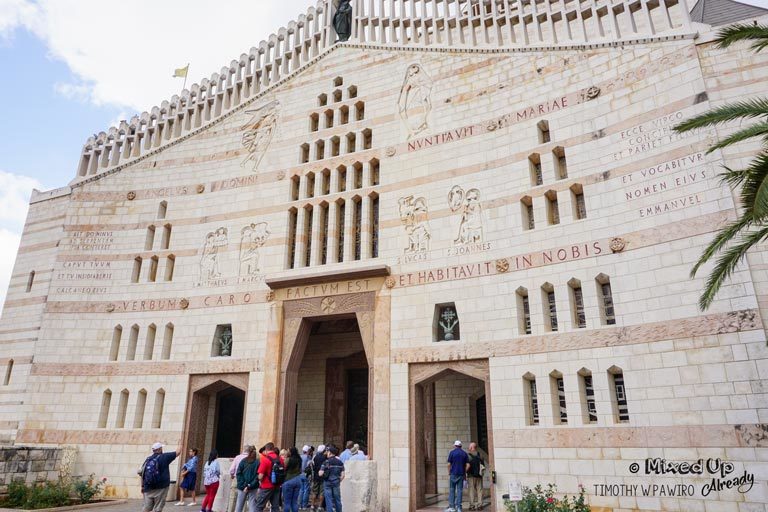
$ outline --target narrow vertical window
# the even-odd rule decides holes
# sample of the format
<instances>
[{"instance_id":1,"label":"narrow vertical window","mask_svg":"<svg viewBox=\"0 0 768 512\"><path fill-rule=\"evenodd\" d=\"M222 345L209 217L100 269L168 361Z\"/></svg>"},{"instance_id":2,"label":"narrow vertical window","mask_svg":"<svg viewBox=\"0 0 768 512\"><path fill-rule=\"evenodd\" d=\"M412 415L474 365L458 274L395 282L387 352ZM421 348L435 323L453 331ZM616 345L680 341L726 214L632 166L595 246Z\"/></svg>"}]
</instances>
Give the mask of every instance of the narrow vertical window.
<instances>
[{"instance_id":1,"label":"narrow vertical window","mask_svg":"<svg viewBox=\"0 0 768 512\"><path fill-rule=\"evenodd\" d=\"M331 141L330 156L332 157L336 157L340 155L340 138L337 136L335 136L331 138L330 143Z\"/></svg>"},{"instance_id":2,"label":"narrow vertical window","mask_svg":"<svg viewBox=\"0 0 768 512\"><path fill-rule=\"evenodd\" d=\"M321 175L321 190L323 195L327 195L330 194L330 183L331 171L327 169L324 169Z\"/></svg>"},{"instance_id":3,"label":"narrow vertical window","mask_svg":"<svg viewBox=\"0 0 768 512\"><path fill-rule=\"evenodd\" d=\"M537 125L538 133L538 137L539 143L546 143L551 141L549 124L547 120L541 120Z\"/></svg>"},{"instance_id":4,"label":"narrow vertical window","mask_svg":"<svg viewBox=\"0 0 768 512\"><path fill-rule=\"evenodd\" d=\"M106 428L108 420L110 406L111 402L112 392L108 389L103 392L98 423L98 428Z\"/></svg>"},{"instance_id":5,"label":"narrow vertical window","mask_svg":"<svg viewBox=\"0 0 768 512\"><path fill-rule=\"evenodd\" d=\"M364 186L363 179L363 169L361 163L356 163L353 168L354 168L354 188L359 189Z\"/></svg>"},{"instance_id":6,"label":"narrow vertical window","mask_svg":"<svg viewBox=\"0 0 768 512\"><path fill-rule=\"evenodd\" d=\"M161 359L166 360L170 359L172 347L174 332L174 325L171 323L167 323L165 327L162 350L161 355Z\"/></svg>"},{"instance_id":7,"label":"narrow vertical window","mask_svg":"<svg viewBox=\"0 0 768 512\"><path fill-rule=\"evenodd\" d=\"M150 324L147 329L145 344L145 348L143 358L145 360L150 360L153 358L155 342L156 338L156 328L155 324Z\"/></svg>"},{"instance_id":8,"label":"narrow vertical window","mask_svg":"<svg viewBox=\"0 0 768 512\"><path fill-rule=\"evenodd\" d=\"M315 149L316 147L315 158L316 160L320 160L324 159L325 142L323 140L319 140L315 142Z\"/></svg>"},{"instance_id":9,"label":"narrow vertical window","mask_svg":"<svg viewBox=\"0 0 768 512\"><path fill-rule=\"evenodd\" d=\"M342 91L340 90L335 90L333 93L333 99L334 103L336 103L342 101Z\"/></svg>"},{"instance_id":10,"label":"narrow vertical window","mask_svg":"<svg viewBox=\"0 0 768 512\"><path fill-rule=\"evenodd\" d=\"M338 175L338 188L337 192L345 192L347 188L347 171L345 166L341 166L337 169Z\"/></svg>"},{"instance_id":11,"label":"narrow vertical window","mask_svg":"<svg viewBox=\"0 0 768 512\"><path fill-rule=\"evenodd\" d=\"M310 131L313 132L318 131L319 127L319 115L316 113L314 113L310 115L310 121L309 125L310 127Z\"/></svg>"},{"instance_id":12,"label":"narrow vertical window","mask_svg":"<svg viewBox=\"0 0 768 512\"><path fill-rule=\"evenodd\" d=\"M369 162L370 167L372 186L376 186L380 184L380 167L378 159L374 159Z\"/></svg>"},{"instance_id":13,"label":"narrow vertical window","mask_svg":"<svg viewBox=\"0 0 768 512\"><path fill-rule=\"evenodd\" d=\"M532 334L531 324L531 320L529 299L528 290L521 286L516 292L517 307L518 313L518 326L520 334Z\"/></svg>"},{"instance_id":14,"label":"narrow vertical window","mask_svg":"<svg viewBox=\"0 0 768 512\"><path fill-rule=\"evenodd\" d=\"M558 331L557 313L556 306L556 301L554 289L552 285L546 282L541 289L542 291L543 305L546 322L545 323L545 327L547 331L555 332Z\"/></svg>"},{"instance_id":15,"label":"narrow vertical window","mask_svg":"<svg viewBox=\"0 0 768 512\"><path fill-rule=\"evenodd\" d=\"M524 230L533 230L535 226L534 212L532 199L530 196L526 196L521 199L521 209L523 222L522 222Z\"/></svg>"},{"instance_id":16,"label":"narrow vertical window","mask_svg":"<svg viewBox=\"0 0 768 512\"><path fill-rule=\"evenodd\" d=\"M300 146L300 152L299 163L304 164L304 163L308 163L310 160L310 148L309 144L305 143Z\"/></svg>"},{"instance_id":17,"label":"narrow vertical window","mask_svg":"<svg viewBox=\"0 0 768 512\"><path fill-rule=\"evenodd\" d=\"M175 255L169 255L166 259L166 266L165 271L164 280L168 282L172 281L175 267Z\"/></svg>"},{"instance_id":18,"label":"narrow vertical window","mask_svg":"<svg viewBox=\"0 0 768 512\"><path fill-rule=\"evenodd\" d=\"M308 172L305 177L305 197L310 198L314 197L315 187L315 174L312 172Z\"/></svg>"},{"instance_id":19,"label":"narrow vertical window","mask_svg":"<svg viewBox=\"0 0 768 512\"><path fill-rule=\"evenodd\" d=\"M321 203L319 214L321 215L320 222L320 231L319 235L321 238L321 264L327 264L328 244L328 225L329 205L326 203Z\"/></svg>"},{"instance_id":20,"label":"narrow vertical window","mask_svg":"<svg viewBox=\"0 0 768 512\"><path fill-rule=\"evenodd\" d=\"M142 258L139 256L134 259L131 281L133 283L138 283L140 278L142 263Z\"/></svg>"},{"instance_id":21,"label":"narrow vertical window","mask_svg":"<svg viewBox=\"0 0 768 512\"><path fill-rule=\"evenodd\" d=\"M614 418L617 423L629 421L628 405L623 375L623 370L614 366L608 370L609 376L609 382L614 412Z\"/></svg>"},{"instance_id":22,"label":"narrow vertical window","mask_svg":"<svg viewBox=\"0 0 768 512\"><path fill-rule=\"evenodd\" d=\"M150 260L150 265L148 275L148 282L155 282L156 280L159 260L157 256L152 256Z\"/></svg>"},{"instance_id":23,"label":"narrow vertical window","mask_svg":"<svg viewBox=\"0 0 768 512\"><path fill-rule=\"evenodd\" d=\"M578 184L575 184L570 187L571 193L573 213L573 219L579 220L587 218L587 214L584 194L582 185Z\"/></svg>"},{"instance_id":24,"label":"narrow vertical window","mask_svg":"<svg viewBox=\"0 0 768 512\"><path fill-rule=\"evenodd\" d=\"M586 320L581 282L577 279L573 278L568 283L570 292L572 320L573 325L577 328L586 328Z\"/></svg>"},{"instance_id":25,"label":"narrow vertical window","mask_svg":"<svg viewBox=\"0 0 768 512\"><path fill-rule=\"evenodd\" d=\"M333 127L334 122L333 121L333 110L326 110L324 114L324 119L325 123L324 128L329 128Z\"/></svg>"},{"instance_id":26,"label":"narrow vertical window","mask_svg":"<svg viewBox=\"0 0 768 512\"><path fill-rule=\"evenodd\" d=\"M597 422L597 415L595 397L592 374L588 369L582 368L579 372L579 377L580 391L582 406L582 415L586 424Z\"/></svg>"},{"instance_id":27,"label":"narrow vertical window","mask_svg":"<svg viewBox=\"0 0 768 512\"><path fill-rule=\"evenodd\" d=\"M614 304L611 285L609 277L606 275L601 273L596 278L596 282L600 306L600 311L601 321L603 325L616 325Z\"/></svg>"},{"instance_id":28,"label":"narrow vertical window","mask_svg":"<svg viewBox=\"0 0 768 512\"><path fill-rule=\"evenodd\" d=\"M167 214L167 203L166 201L162 201L159 205L158 209L157 218L161 220L165 219Z\"/></svg>"},{"instance_id":29,"label":"narrow vertical window","mask_svg":"<svg viewBox=\"0 0 768 512\"><path fill-rule=\"evenodd\" d=\"M560 223L559 206L558 202L557 193L553 190L549 190L545 195L546 204L547 208L547 219L549 225L556 225Z\"/></svg>"},{"instance_id":30,"label":"narrow vertical window","mask_svg":"<svg viewBox=\"0 0 768 512\"><path fill-rule=\"evenodd\" d=\"M286 268L293 269L295 261L295 256L297 237L296 239L297 227L297 213L296 209L292 209L289 211L288 226L288 232L287 241L288 245L287 249L288 259Z\"/></svg>"},{"instance_id":31,"label":"narrow vertical window","mask_svg":"<svg viewBox=\"0 0 768 512\"><path fill-rule=\"evenodd\" d=\"M372 217L370 227L371 225L371 257L376 258L378 257L379 241L379 196L373 195L371 201L371 215Z\"/></svg>"},{"instance_id":32,"label":"narrow vertical window","mask_svg":"<svg viewBox=\"0 0 768 512\"><path fill-rule=\"evenodd\" d=\"M361 260L361 239L362 231L361 227L362 217L362 203L361 198L357 197L353 199L353 208L354 244L354 260Z\"/></svg>"},{"instance_id":33,"label":"narrow vertical window","mask_svg":"<svg viewBox=\"0 0 768 512\"><path fill-rule=\"evenodd\" d=\"M347 98L349 99L353 99L357 97L357 87L353 85L348 88L347 93Z\"/></svg>"},{"instance_id":34,"label":"narrow vertical window","mask_svg":"<svg viewBox=\"0 0 768 512\"><path fill-rule=\"evenodd\" d=\"M340 123L340 124L344 125L349 123L349 107L345 105L345 106L340 107L339 111Z\"/></svg>"},{"instance_id":35,"label":"narrow vertical window","mask_svg":"<svg viewBox=\"0 0 768 512\"><path fill-rule=\"evenodd\" d=\"M343 262L345 240L346 232L345 234L346 226L345 222L346 218L346 204L342 199L339 203L338 212L338 227L337 231L338 241L338 245L337 262Z\"/></svg>"},{"instance_id":36,"label":"narrow vertical window","mask_svg":"<svg viewBox=\"0 0 768 512\"><path fill-rule=\"evenodd\" d=\"M304 266L311 266L311 254L313 238L312 228L313 222L313 209L312 205L305 207L306 214L305 215L305 224L302 231L306 241L305 246L305 254L303 255L304 261Z\"/></svg>"},{"instance_id":37,"label":"narrow vertical window","mask_svg":"<svg viewBox=\"0 0 768 512\"><path fill-rule=\"evenodd\" d=\"M165 392L163 389L159 389L155 395L154 411L153 412L152 428L161 428L163 411L164 408Z\"/></svg>"},{"instance_id":38,"label":"narrow vertical window","mask_svg":"<svg viewBox=\"0 0 768 512\"><path fill-rule=\"evenodd\" d=\"M121 391L118 404L118 409L116 418L115 423L115 428L124 428L127 411L127 407L129 398L129 391L125 389Z\"/></svg>"},{"instance_id":39,"label":"narrow vertical window","mask_svg":"<svg viewBox=\"0 0 768 512\"><path fill-rule=\"evenodd\" d=\"M550 374L550 382L552 393L553 415L556 424L568 424L567 411L567 406L564 387L564 379L562 373L555 371Z\"/></svg>"},{"instance_id":40,"label":"narrow vertical window","mask_svg":"<svg viewBox=\"0 0 768 512\"><path fill-rule=\"evenodd\" d=\"M299 199L299 190L300 178L298 175L294 175L291 179L290 190L290 200L295 201Z\"/></svg>"},{"instance_id":41,"label":"narrow vertical window","mask_svg":"<svg viewBox=\"0 0 768 512\"><path fill-rule=\"evenodd\" d=\"M134 429L141 429L143 425L143 420L145 412L146 403L147 397L147 393L145 389L141 389L138 393L135 409L134 419L133 426Z\"/></svg>"},{"instance_id":42,"label":"narrow vertical window","mask_svg":"<svg viewBox=\"0 0 768 512\"><path fill-rule=\"evenodd\" d=\"M318 96L318 106L326 106L327 104L327 96L326 94L322 94Z\"/></svg>"},{"instance_id":43,"label":"narrow vertical window","mask_svg":"<svg viewBox=\"0 0 768 512\"><path fill-rule=\"evenodd\" d=\"M567 161L566 163L565 149L562 147L557 147L553 149L553 158L555 166L555 173L558 180L566 179L568 176Z\"/></svg>"},{"instance_id":44,"label":"narrow vertical window","mask_svg":"<svg viewBox=\"0 0 768 512\"><path fill-rule=\"evenodd\" d=\"M8 386L10 383L12 375L14 365L14 361L13 359L9 359L6 366L6 370L4 378L3 383L4 386Z\"/></svg>"},{"instance_id":45,"label":"narrow vertical window","mask_svg":"<svg viewBox=\"0 0 768 512\"><path fill-rule=\"evenodd\" d=\"M540 156L537 152L533 154L528 157L529 165L531 185L534 186L538 186L543 184L543 177Z\"/></svg>"},{"instance_id":46,"label":"narrow vertical window","mask_svg":"<svg viewBox=\"0 0 768 512\"><path fill-rule=\"evenodd\" d=\"M27 293L31 292L35 277L36 273L34 270L29 273L26 289Z\"/></svg>"},{"instance_id":47,"label":"narrow vertical window","mask_svg":"<svg viewBox=\"0 0 768 512\"><path fill-rule=\"evenodd\" d=\"M523 376L524 394L527 403L526 412L527 425L539 425L539 413L537 391L535 376L527 372L527 374Z\"/></svg>"},{"instance_id":48,"label":"narrow vertical window","mask_svg":"<svg viewBox=\"0 0 768 512\"><path fill-rule=\"evenodd\" d=\"M357 102L355 105L355 119L356 121L360 121L364 119L365 115L365 106L364 102L360 101L362 102Z\"/></svg>"},{"instance_id":49,"label":"narrow vertical window","mask_svg":"<svg viewBox=\"0 0 768 512\"><path fill-rule=\"evenodd\" d=\"M153 248L156 229L154 225L150 225L147 229L145 240L145 244L144 249L147 251L151 251Z\"/></svg>"},{"instance_id":50,"label":"narrow vertical window","mask_svg":"<svg viewBox=\"0 0 768 512\"><path fill-rule=\"evenodd\" d=\"M369 129L365 129L362 133L363 140L362 141L362 148L363 150L367 150L372 148L372 131Z\"/></svg>"},{"instance_id":51,"label":"narrow vertical window","mask_svg":"<svg viewBox=\"0 0 768 512\"><path fill-rule=\"evenodd\" d=\"M129 342L126 355L126 360L133 360L135 359L138 340L139 332L139 325L134 324L131 329L129 337Z\"/></svg>"},{"instance_id":52,"label":"narrow vertical window","mask_svg":"<svg viewBox=\"0 0 768 512\"><path fill-rule=\"evenodd\" d=\"M168 250L170 246L172 228L171 224L165 224L163 227L163 232L161 242L161 250Z\"/></svg>"},{"instance_id":53,"label":"narrow vertical window","mask_svg":"<svg viewBox=\"0 0 768 512\"><path fill-rule=\"evenodd\" d=\"M122 334L122 325L118 325L114 327L110 350L109 361L117 361L118 358Z\"/></svg>"}]
</instances>

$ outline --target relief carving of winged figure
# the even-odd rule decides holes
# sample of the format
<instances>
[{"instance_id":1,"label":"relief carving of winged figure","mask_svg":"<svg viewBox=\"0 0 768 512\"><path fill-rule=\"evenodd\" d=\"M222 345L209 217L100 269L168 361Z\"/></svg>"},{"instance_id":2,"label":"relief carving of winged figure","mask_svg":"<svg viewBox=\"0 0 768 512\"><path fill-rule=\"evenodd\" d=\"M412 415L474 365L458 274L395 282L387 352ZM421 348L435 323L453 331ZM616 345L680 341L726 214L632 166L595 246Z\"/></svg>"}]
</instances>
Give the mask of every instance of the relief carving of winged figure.
<instances>
[{"instance_id":1,"label":"relief carving of winged figure","mask_svg":"<svg viewBox=\"0 0 768 512\"><path fill-rule=\"evenodd\" d=\"M244 113L253 115L246 124L240 128L244 130L241 141L248 153L247 157L241 162L241 167L251 164L251 170L255 171L269 146L274 136L280 112L280 103L275 100L255 110L249 110Z\"/></svg>"}]
</instances>

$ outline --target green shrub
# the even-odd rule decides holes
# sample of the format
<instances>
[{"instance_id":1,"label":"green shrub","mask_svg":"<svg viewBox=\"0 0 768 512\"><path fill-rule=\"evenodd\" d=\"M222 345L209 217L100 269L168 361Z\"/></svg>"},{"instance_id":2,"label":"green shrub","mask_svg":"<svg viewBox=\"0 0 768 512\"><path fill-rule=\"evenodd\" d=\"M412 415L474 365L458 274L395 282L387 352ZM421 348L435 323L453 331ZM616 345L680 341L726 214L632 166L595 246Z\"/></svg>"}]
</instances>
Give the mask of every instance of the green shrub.
<instances>
[{"instance_id":1,"label":"green shrub","mask_svg":"<svg viewBox=\"0 0 768 512\"><path fill-rule=\"evenodd\" d=\"M515 508L515 502L506 501L505 504L507 512L589 512L591 508L586 504L585 495L585 491L582 485L579 486L579 495L570 497L566 495L561 498L555 498L556 486L553 484L548 484L546 489L542 489L541 485L536 485L532 491L530 488L523 488L523 500L517 503L517 508Z\"/></svg>"},{"instance_id":2,"label":"green shrub","mask_svg":"<svg viewBox=\"0 0 768 512\"><path fill-rule=\"evenodd\" d=\"M80 503L84 504L89 503L101 492L102 488L106 482L106 477L96 480L93 472L88 478L82 479L78 479L74 484L74 491L78 498Z\"/></svg>"},{"instance_id":3,"label":"green shrub","mask_svg":"<svg viewBox=\"0 0 768 512\"><path fill-rule=\"evenodd\" d=\"M23 506L27 499L30 490L28 486L26 486L24 482L16 480L11 482L8 487L8 495L2 502L3 507L12 508L19 508Z\"/></svg>"},{"instance_id":4,"label":"green shrub","mask_svg":"<svg viewBox=\"0 0 768 512\"><path fill-rule=\"evenodd\" d=\"M71 501L72 486L59 481L53 482L49 481L42 484L33 486L30 490L23 508L30 509L51 508L69 505Z\"/></svg>"}]
</instances>

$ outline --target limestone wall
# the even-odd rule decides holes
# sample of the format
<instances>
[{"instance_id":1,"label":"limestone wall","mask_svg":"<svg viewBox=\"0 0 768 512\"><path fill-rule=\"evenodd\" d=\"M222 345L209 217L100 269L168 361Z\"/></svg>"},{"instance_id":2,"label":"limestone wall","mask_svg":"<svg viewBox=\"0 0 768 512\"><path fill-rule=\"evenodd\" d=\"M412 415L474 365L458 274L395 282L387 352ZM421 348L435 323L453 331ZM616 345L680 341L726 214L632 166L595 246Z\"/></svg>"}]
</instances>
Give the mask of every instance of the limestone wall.
<instances>
[{"instance_id":1,"label":"limestone wall","mask_svg":"<svg viewBox=\"0 0 768 512\"><path fill-rule=\"evenodd\" d=\"M16 481L21 481L27 484L32 484L47 481L54 481L61 477L72 476L72 464L75 454L71 449L51 448L34 448L18 446L0 448L0 494L5 494L10 483Z\"/></svg>"}]
</instances>

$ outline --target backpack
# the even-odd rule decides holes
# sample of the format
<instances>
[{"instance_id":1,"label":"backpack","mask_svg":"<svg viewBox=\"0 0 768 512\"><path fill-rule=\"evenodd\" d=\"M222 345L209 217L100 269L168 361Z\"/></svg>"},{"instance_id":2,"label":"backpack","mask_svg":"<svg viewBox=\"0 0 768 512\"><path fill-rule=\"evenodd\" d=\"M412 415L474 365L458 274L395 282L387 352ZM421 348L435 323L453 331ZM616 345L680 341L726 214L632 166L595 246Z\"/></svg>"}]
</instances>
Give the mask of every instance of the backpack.
<instances>
[{"instance_id":1,"label":"backpack","mask_svg":"<svg viewBox=\"0 0 768 512\"><path fill-rule=\"evenodd\" d=\"M142 484L144 488L151 489L159 483L160 477L160 466L159 462L160 456L159 454L153 454L146 459L143 466L141 474L142 478Z\"/></svg>"},{"instance_id":2,"label":"backpack","mask_svg":"<svg viewBox=\"0 0 768 512\"><path fill-rule=\"evenodd\" d=\"M304 470L304 474L307 478L311 478L313 474L314 470L314 460L309 460Z\"/></svg>"},{"instance_id":3,"label":"backpack","mask_svg":"<svg viewBox=\"0 0 768 512\"><path fill-rule=\"evenodd\" d=\"M271 483L274 485L278 486L283 484L286 478L286 470L284 465L279 456L274 459L269 458L272 462Z\"/></svg>"}]
</instances>

